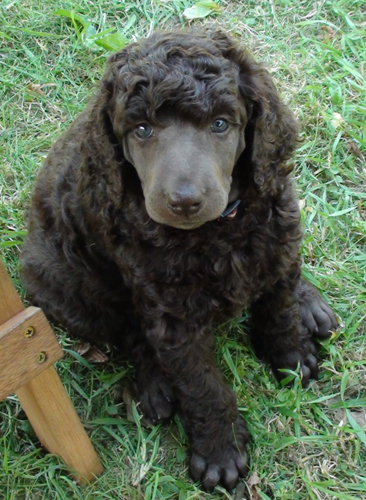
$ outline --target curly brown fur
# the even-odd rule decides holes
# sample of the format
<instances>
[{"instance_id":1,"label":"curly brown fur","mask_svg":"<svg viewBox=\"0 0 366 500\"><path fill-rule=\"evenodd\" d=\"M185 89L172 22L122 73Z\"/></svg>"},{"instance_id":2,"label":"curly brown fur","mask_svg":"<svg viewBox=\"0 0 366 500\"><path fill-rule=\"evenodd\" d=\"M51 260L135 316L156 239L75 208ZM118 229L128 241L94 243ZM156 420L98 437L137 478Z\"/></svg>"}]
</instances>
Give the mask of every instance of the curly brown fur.
<instances>
[{"instance_id":1,"label":"curly brown fur","mask_svg":"<svg viewBox=\"0 0 366 500\"><path fill-rule=\"evenodd\" d=\"M313 288L300 278L299 244L301 236L299 211L290 174L292 167L287 163L296 147L298 127L292 113L282 102L267 71L247 54L236 42L221 32L155 33L149 38L130 45L110 58L96 97L52 148L39 175L34 194L27 237L22 254L24 280L29 296L52 318L62 323L74 335L93 341L109 341L128 353L135 364L143 407L154 422L171 415L177 405L192 445L191 474L209 490L220 481L231 489L248 466L245 450L248 435L238 414L235 396L223 380L214 358L213 328L219 323L240 313L244 308L252 306L253 343L271 363L277 377L282 376L278 369L301 367L304 384L318 373L314 336L324 337L337 325L332 311ZM228 202L242 200L232 217L219 217Z\"/></svg>"}]
</instances>

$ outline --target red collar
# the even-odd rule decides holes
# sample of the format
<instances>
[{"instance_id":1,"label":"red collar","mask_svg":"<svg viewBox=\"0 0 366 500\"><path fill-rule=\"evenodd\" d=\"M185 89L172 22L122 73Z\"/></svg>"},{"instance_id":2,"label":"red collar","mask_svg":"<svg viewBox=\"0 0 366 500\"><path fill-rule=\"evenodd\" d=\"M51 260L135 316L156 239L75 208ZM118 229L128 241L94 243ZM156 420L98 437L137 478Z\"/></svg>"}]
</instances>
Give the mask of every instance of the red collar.
<instances>
[{"instance_id":1,"label":"red collar","mask_svg":"<svg viewBox=\"0 0 366 500\"><path fill-rule=\"evenodd\" d=\"M236 200L228 205L218 220L220 220L223 218L232 219L236 216L239 204L241 203L241 200Z\"/></svg>"}]
</instances>

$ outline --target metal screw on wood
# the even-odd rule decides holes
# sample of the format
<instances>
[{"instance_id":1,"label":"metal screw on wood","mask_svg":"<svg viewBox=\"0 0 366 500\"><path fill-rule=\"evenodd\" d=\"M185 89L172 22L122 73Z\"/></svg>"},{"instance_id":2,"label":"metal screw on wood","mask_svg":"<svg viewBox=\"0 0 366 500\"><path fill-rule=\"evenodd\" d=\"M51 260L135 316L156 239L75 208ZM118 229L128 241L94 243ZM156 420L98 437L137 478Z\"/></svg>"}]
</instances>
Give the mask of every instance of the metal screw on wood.
<instances>
[{"instance_id":1,"label":"metal screw on wood","mask_svg":"<svg viewBox=\"0 0 366 500\"><path fill-rule=\"evenodd\" d=\"M26 338L30 338L34 335L35 331L34 327L30 326L25 330L24 335Z\"/></svg>"},{"instance_id":2,"label":"metal screw on wood","mask_svg":"<svg viewBox=\"0 0 366 500\"><path fill-rule=\"evenodd\" d=\"M37 359L37 363L40 364L44 363L46 361L47 357L46 353L44 352L40 352L39 354L38 352Z\"/></svg>"}]
</instances>

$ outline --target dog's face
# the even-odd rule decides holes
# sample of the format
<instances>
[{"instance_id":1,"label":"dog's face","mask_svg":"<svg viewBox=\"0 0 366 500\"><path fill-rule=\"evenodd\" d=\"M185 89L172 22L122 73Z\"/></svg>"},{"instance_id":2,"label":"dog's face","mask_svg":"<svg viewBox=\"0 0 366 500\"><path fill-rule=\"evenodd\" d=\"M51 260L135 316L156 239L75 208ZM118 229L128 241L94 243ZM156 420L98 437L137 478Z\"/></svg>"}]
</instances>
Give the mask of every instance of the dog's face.
<instances>
[{"instance_id":1,"label":"dog's face","mask_svg":"<svg viewBox=\"0 0 366 500\"><path fill-rule=\"evenodd\" d=\"M124 150L126 158L134 165L141 182L148 214L156 222L182 229L193 229L211 220L218 219L228 204L230 194L233 168L245 145L242 125L237 117L226 115L215 117L207 124L199 126L171 115L162 120L160 125L152 125L148 123L140 123L124 138Z\"/></svg>"},{"instance_id":2,"label":"dog's face","mask_svg":"<svg viewBox=\"0 0 366 500\"><path fill-rule=\"evenodd\" d=\"M147 212L152 219L159 223L182 229L193 229L221 216L229 201L233 201L232 176L234 167L245 146L244 131L247 119L246 107L239 90L239 66L224 56L215 42L203 36L192 37L183 33L176 36L155 34L147 40L131 46L125 52L116 56L115 77L109 111L114 133L123 146L124 157L133 165L141 182Z\"/></svg>"},{"instance_id":3,"label":"dog's face","mask_svg":"<svg viewBox=\"0 0 366 500\"><path fill-rule=\"evenodd\" d=\"M297 125L292 114L281 101L268 73L222 32L202 33L172 33L155 33L147 39L130 45L111 57L102 84L101 97L97 104L101 112L104 125L113 147L118 148L118 155L132 164L140 180L148 214L156 222L182 229L193 229L220 217L229 202L235 201L247 186L251 186L261 195L276 192L276 177L281 168L286 176L289 171L286 162L296 145ZM233 172L237 182L232 182ZM246 185L243 189L244 176Z\"/></svg>"}]
</instances>

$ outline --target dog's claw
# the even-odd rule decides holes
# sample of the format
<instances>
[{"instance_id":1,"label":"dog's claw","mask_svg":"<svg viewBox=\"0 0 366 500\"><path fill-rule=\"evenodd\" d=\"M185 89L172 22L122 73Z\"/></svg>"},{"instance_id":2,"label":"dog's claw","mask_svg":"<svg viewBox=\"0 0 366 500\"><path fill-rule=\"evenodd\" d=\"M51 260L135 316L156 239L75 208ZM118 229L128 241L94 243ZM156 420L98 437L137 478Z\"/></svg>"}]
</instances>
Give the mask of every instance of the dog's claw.
<instances>
[{"instance_id":1,"label":"dog's claw","mask_svg":"<svg viewBox=\"0 0 366 500\"><path fill-rule=\"evenodd\" d=\"M245 451L241 453L233 448L231 450L227 449L218 460L211 463L209 463L210 457L205 458L195 453L192 456L190 466L190 473L193 480L197 481L201 479L203 488L208 491L212 490L217 485L221 482L229 490L233 489L241 476L242 478L246 473L248 468L247 461L247 455Z\"/></svg>"},{"instance_id":2,"label":"dog's claw","mask_svg":"<svg viewBox=\"0 0 366 500\"><path fill-rule=\"evenodd\" d=\"M201 477L204 472L206 467L206 463L203 457L195 453L193 453L191 458L190 465L190 472L191 476L194 481L198 481Z\"/></svg>"}]
</instances>

